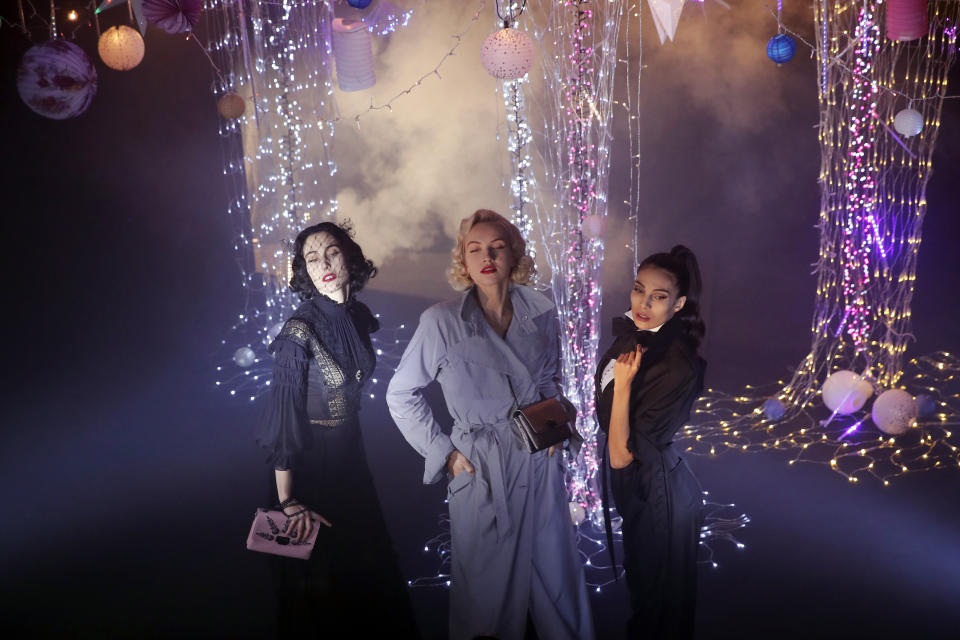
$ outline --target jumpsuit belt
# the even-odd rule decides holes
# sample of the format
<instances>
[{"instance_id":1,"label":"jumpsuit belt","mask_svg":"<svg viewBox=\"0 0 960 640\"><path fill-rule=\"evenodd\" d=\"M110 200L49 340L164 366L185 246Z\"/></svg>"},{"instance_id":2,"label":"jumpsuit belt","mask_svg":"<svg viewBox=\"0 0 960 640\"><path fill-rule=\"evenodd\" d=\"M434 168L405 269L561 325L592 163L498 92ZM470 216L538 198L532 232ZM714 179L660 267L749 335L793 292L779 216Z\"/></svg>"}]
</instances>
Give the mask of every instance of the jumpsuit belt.
<instances>
[{"instance_id":1,"label":"jumpsuit belt","mask_svg":"<svg viewBox=\"0 0 960 640\"><path fill-rule=\"evenodd\" d=\"M488 467L490 485L496 525L499 541L512 534L512 524L508 507L504 475L504 448L515 446L513 439L512 426L510 420L504 420L496 423L455 423L453 429L465 435L470 435L476 452L476 443L481 440L486 440L484 450L494 452L490 457L483 460ZM476 465L476 459L470 461Z\"/></svg>"}]
</instances>

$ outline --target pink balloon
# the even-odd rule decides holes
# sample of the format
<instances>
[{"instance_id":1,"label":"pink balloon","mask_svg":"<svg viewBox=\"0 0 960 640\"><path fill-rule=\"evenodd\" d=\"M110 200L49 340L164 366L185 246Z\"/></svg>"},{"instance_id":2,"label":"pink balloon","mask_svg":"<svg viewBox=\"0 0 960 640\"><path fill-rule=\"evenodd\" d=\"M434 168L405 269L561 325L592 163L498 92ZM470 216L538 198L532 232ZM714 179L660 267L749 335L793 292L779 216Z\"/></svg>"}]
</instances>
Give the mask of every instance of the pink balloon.
<instances>
[{"instance_id":1,"label":"pink balloon","mask_svg":"<svg viewBox=\"0 0 960 640\"><path fill-rule=\"evenodd\" d=\"M188 33L197 24L202 10L202 0L142 0L142 12L148 22L172 34Z\"/></svg>"},{"instance_id":2,"label":"pink balloon","mask_svg":"<svg viewBox=\"0 0 960 640\"><path fill-rule=\"evenodd\" d=\"M17 71L17 87L20 97L30 109L42 116L59 120L79 116L88 108L97 90L97 75L93 64L81 48L74 44L60 39L54 39L32 47L25 54Z\"/></svg>"}]
</instances>

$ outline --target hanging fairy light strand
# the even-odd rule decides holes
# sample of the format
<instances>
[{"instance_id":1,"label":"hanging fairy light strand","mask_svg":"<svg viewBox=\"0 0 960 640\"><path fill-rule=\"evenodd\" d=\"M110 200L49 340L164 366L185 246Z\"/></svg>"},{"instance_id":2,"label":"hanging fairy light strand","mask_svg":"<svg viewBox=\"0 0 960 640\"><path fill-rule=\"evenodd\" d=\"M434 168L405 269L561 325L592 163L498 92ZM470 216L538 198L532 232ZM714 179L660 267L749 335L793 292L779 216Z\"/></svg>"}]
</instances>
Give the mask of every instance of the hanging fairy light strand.
<instances>
[{"instance_id":1,"label":"hanging fairy light strand","mask_svg":"<svg viewBox=\"0 0 960 640\"><path fill-rule=\"evenodd\" d=\"M232 191L227 213L235 226L234 246L247 299L229 340L224 340L224 358L232 361L220 366L218 385L227 387L232 395L254 398L269 385L271 359L265 349L298 303L286 285L290 278L289 243L304 226L337 216L335 176L338 168L332 154L333 126L325 122L336 113L331 77L331 55L328 33L333 8L323 0L290 0L270 4L211 1L204 7L213 34L209 46L216 73L215 92L221 96L235 96L249 107L237 117L220 119L224 166Z\"/></svg>"}]
</instances>

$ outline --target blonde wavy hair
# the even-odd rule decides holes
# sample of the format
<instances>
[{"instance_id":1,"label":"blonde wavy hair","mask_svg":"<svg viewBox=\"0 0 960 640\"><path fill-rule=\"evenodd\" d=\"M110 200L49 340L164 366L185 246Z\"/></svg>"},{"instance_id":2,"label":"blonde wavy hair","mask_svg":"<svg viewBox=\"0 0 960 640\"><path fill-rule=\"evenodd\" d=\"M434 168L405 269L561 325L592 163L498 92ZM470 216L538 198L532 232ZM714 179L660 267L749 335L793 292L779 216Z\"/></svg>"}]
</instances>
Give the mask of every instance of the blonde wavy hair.
<instances>
[{"instance_id":1,"label":"blonde wavy hair","mask_svg":"<svg viewBox=\"0 0 960 640\"><path fill-rule=\"evenodd\" d=\"M510 274L511 281L516 284L525 285L530 283L536 271L534 260L526 254L526 243L517 227L497 212L486 209L479 209L461 221L456 243L451 252L451 265L448 271L448 281L455 290L462 291L469 289L474 283L468 272L464 261L465 245L465 237L474 226L481 223L492 223L500 229L511 251L514 265Z\"/></svg>"}]
</instances>

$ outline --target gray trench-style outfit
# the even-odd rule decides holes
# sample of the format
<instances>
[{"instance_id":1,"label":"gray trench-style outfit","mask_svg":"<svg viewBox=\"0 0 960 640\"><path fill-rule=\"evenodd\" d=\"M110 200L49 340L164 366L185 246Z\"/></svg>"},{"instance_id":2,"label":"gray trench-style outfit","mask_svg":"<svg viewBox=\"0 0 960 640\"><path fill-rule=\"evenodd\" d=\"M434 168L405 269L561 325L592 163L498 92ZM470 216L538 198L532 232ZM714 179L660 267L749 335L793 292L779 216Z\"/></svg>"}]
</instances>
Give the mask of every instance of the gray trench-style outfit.
<instances>
[{"instance_id":1,"label":"gray trench-style outfit","mask_svg":"<svg viewBox=\"0 0 960 640\"><path fill-rule=\"evenodd\" d=\"M424 484L435 483L445 476L447 456L456 448L468 458L476 473L462 472L448 483L448 500L452 538L450 608L450 638L456 640L488 635L505 640L524 638L528 611L540 638L590 640L594 633L582 564L577 552L575 532L569 513L561 455L548 456L546 450L531 455L522 446L509 421L513 408L560 394L559 326L554 306L546 297L526 286L512 286L510 293L514 314L505 338L500 338L486 320L472 289L459 299L427 308L388 388L387 404L404 437L425 459ZM455 423L449 436L442 432L420 390L437 379Z\"/></svg>"}]
</instances>

